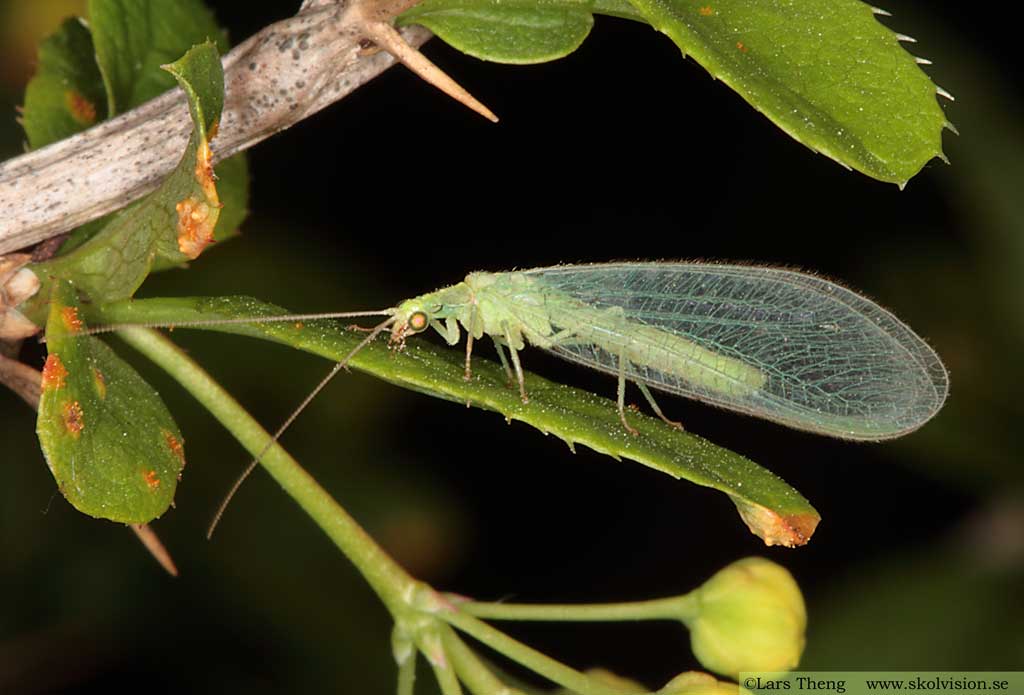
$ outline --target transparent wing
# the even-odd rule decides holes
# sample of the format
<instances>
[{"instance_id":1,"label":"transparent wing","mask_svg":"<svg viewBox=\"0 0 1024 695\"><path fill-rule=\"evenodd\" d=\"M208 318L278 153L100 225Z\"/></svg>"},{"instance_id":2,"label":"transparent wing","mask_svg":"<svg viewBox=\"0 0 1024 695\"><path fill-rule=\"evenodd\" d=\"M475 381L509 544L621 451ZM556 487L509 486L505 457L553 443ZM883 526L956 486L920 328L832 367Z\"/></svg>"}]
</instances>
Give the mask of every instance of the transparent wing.
<instances>
[{"instance_id":1,"label":"transparent wing","mask_svg":"<svg viewBox=\"0 0 1024 695\"><path fill-rule=\"evenodd\" d=\"M524 278L534 298L527 302L512 300L508 309L534 325L542 315L560 340L544 347L567 359L617 375L624 355L626 377L659 389L806 430L842 438L867 440L891 438L916 429L940 410L948 391L947 373L935 352L903 323L875 303L843 287L812 275L776 268L688 263L621 264L546 267L504 276Z\"/></svg>"}]
</instances>

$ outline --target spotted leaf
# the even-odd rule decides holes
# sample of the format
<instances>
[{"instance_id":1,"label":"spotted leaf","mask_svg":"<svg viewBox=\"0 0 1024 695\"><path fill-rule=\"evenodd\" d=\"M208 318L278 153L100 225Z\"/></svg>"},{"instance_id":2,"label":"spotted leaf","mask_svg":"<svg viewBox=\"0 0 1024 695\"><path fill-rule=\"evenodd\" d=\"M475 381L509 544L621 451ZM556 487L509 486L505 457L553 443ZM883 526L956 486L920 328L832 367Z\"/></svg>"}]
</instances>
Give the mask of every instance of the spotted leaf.
<instances>
[{"instance_id":1,"label":"spotted leaf","mask_svg":"<svg viewBox=\"0 0 1024 695\"><path fill-rule=\"evenodd\" d=\"M37 431L45 458L61 492L76 509L91 516L126 523L145 523L161 515L171 504L184 463L183 440L177 426L156 392L125 362L97 337L78 335L83 327L75 292L69 282L56 282L46 329L48 354L44 369Z\"/></svg>"}]
</instances>

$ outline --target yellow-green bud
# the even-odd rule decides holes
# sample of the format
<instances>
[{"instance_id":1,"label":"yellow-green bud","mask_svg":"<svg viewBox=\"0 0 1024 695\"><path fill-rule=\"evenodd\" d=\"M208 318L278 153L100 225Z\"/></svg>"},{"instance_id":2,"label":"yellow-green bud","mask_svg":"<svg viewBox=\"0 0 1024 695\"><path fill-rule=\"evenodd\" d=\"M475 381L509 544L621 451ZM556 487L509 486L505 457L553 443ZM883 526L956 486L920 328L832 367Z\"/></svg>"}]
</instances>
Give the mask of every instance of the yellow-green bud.
<instances>
[{"instance_id":1,"label":"yellow-green bud","mask_svg":"<svg viewBox=\"0 0 1024 695\"><path fill-rule=\"evenodd\" d=\"M742 689L735 683L718 680L709 674L697 671L689 671L678 675L658 691L658 695L749 695L749 691Z\"/></svg>"},{"instance_id":2,"label":"yellow-green bud","mask_svg":"<svg viewBox=\"0 0 1024 695\"><path fill-rule=\"evenodd\" d=\"M648 693L648 689L636 682L625 678L605 669L596 668L585 670L586 676L599 684L619 689L624 693L632 692L641 695ZM577 692L566 689L559 689L551 695L572 695Z\"/></svg>"},{"instance_id":3,"label":"yellow-green bud","mask_svg":"<svg viewBox=\"0 0 1024 695\"><path fill-rule=\"evenodd\" d=\"M751 557L733 563L718 572L691 595L695 604L694 617L685 619L691 632L691 643L694 654L704 667L714 672L736 678L741 671L786 671L797 667L805 645L806 611L802 595L794 579L786 569L766 559Z\"/></svg>"}]
</instances>

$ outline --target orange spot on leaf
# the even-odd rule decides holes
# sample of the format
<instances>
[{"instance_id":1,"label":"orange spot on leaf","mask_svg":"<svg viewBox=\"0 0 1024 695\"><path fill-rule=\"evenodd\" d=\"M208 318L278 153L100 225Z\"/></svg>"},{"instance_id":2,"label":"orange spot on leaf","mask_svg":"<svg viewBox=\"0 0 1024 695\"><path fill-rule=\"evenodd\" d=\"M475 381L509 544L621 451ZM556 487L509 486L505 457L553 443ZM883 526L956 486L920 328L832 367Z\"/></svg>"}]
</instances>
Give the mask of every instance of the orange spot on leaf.
<instances>
[{"instance_id":1,"label":"orange spot on leaf","mask_svg":"<svg viewBox=\"0 0 1024 695\"><path fill-rule=\"evenodd\" d=\"M73 334L82 331L83 323L78 314L77 308L69 306L61 308L61 316L63 325L68 332Z\"/></svg>"},{"instance_id":2,"label":"orange spot on leaf","mask_svg":"<svg viewBox=\"0 0 1024 695\"><path fill-rule=\"evenodd\" d=\"M61 360L58 354L51 352L47 358L42 373L42 386L43 390L56 390L64 387L66 378L68 373Z\"/></svg>"},{"instance_id":3,"label":"orange spot on leaf","mask_svg":"<svg viewBox=\"0 0 1024 695\"><path fill-rule=\"evenodd\" d=\"M714 14L714 9L710 6L703 6L699 8L699 14L705 17L710 16Z\"/></svg>"},{"instance_id":4,"label":"orange spot on leaf","mask_svg":"<svg viewBox=\"0 0 1024 695\"><path fill-rule=\"evenodd\" d=\"M161 481L155 470L151 470L143 472L143 477L147 485L151 490L155 490L160 487Z\"/></svg>"},{"instance_id":5,"label":"orange spot on leaf","mask_svg":"<svg viewBox=\"0 0 1024 695\"><path fill-rule=\"evenodd\" d=\"M751 531L762 539L767 546L780 545L791 548L807 544L814 532L821 518L815 513L809 512L784 515L760 505L733 497L733 501L736 505L741 517Z\"/></svg>"},{"instance_id":6,"label":"orange spot on leaf","mask_svg":"<svg viewBox=\"0 0 1024 695\"><path fill-rule=\"evenodd\" d=\"M81 125L91 125L96 122L97 114L96 106L80 93L75 90L69 90L65 92L65 103L68 110L74 120Z\"/></svg>"},{"instance_id":7,"label":"orange spot on leaf","mask_svg":"<svg viewBox=\"0 0 1024 695\"><path fill-rule=\"evenodd\" d=\"M182 468L185 464L185 460L182 442L170 432L166 430L161 430L166 443L171 452L178 458Z\"/></svg>"},{"instance_id":8,"label":"orange spot on leaf","mask_svg":"<svg viewBox=\"0 0 1024 695\"><path fill-rule=\"evenodd\" d=\"M176 209L178 216L178 242L179 250L190 259L196 259L208 245L214 241L213 234L216 218L210 205L194 198L190 197L177 204Z\"/></svg>"},{"instance_id":9,"label":"orange spot on leaf","mask_svg":"<svg viewBox=\"0 0 1024 695\"><path fill-rule=\"evenodd\" d=\"M93 378L96 391L100 399L105 399L107 391L105 377L99 369L93 367Z\"/></svg>"},{"instance_id":10,"label":"orange spot on leaf","mask_svg":"<svg viewBox=\"0 0 1024 695\"><path fill-rule=\"evenodd\" d=\"M78 439L85 425L83 412L79 401L68 401L62 408L62 417L65 428L74 439Z\"/></svg>"},{"instance_id":11,"label":"orange spot on leaf","mask_svg":"<svg viewBox=\"0 0 1024 695\"><path fill-rule=\"evenodd\" d=\"M204 140L197 148L194 176L202 192L203 201L192 195L175 205L178 216L178 242L179 250L190 259L196 259L214 239L214 230L221 205L215 183L216 179L213 166L213 153L208 141ZM217 125L215 123L210 132L215 133Z\"/></svg>"},{"instance_id":12,"label":"orange spot on leaf","mask_svg":"<svg viewBox=\"0 0 1024 695\"><path fill-rule=\"evenodd\" d=\"M737 49L744 53L746 53L749 49L745 46L743 42L738 41L736 45Z\"/></svg>"},{"instance_id":13,"label":"orange spot on leaf","mask_svg":"<svg viewBox=\"0 0 1024 695\"><path fill-rule=\"evenodd\" d=\"M196 180L202 188L203 192L209 203L215 206L219 205L219 199L215 184L216 178L212 162L213 153L208 141L204 141L198 146L196 161L195 176Z\"/></svg>"},{"instance_id":14,"label":"orange spot on leaf","mask_svg":"<svg viewBox=\"0 0 1024 695\"><path fill-rule=\"evenodd\" d=\"M294 323L294 327L296 330L300 330L304 328L304 322L300 321L298 321Z\"/></svg>"}]
</instances>

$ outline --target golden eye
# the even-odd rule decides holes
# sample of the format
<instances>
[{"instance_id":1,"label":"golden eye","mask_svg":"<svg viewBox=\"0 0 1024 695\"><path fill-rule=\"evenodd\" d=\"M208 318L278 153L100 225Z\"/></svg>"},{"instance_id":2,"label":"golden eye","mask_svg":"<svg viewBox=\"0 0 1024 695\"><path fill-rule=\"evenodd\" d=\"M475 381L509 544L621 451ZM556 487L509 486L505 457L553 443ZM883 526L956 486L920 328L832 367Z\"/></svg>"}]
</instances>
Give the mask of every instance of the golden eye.
<instances>
[{"instance_id":1,"label":"golden eye","mask_svg":"<svg viewBox=\"0 0 1024 695\"><path fill-rule=\"evenodd\" d=\"M425 312L421 311L417 311L410 315L407 324L410 332L415 333L421 332L429 326L429 318Z\"/></svg>"}]
</instances>

